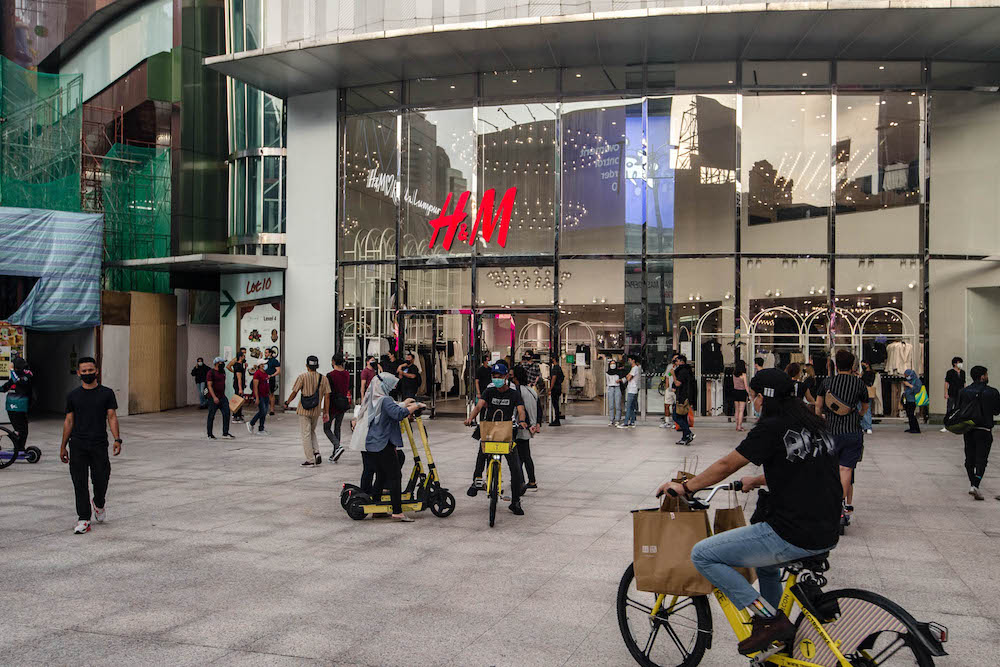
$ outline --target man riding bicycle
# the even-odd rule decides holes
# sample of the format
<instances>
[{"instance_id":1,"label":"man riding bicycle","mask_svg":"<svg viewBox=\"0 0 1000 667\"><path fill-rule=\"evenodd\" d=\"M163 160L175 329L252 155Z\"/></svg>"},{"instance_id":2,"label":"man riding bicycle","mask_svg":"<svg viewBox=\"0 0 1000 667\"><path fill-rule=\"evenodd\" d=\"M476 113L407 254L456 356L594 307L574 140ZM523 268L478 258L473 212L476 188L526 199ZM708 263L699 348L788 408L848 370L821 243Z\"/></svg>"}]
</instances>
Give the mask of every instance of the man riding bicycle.
<instances>
[{"instance_id":1,"label":"man riding bicycle","mask_svg":"<svg viewBox=\"0 0 1000 667\"><path fill-rule=\"evenodd\" d=\"M741 478L743 492L766 485L770 494L758 500L759 523L725 532L701 541L692 549L691 558L696 568L738 608L746 608L752 615L752 634L739 644L739 653L746 655L765 649L773 642L788 642L794 637L795 627L778 608L781 596L781 564L826 552L837 545L842 498L842 492L834 443L827 433L824 421L793 395L794 383L785 372L776 369L766 369L757 373L750 383L760 420L737 448L685 483L668 482L659 487L657 496L669 491L685 496L720 482L750 463L763 466L763 475ZM760 583L759 594L734 567L755 567Z\"/></svg>"}]
</instances>

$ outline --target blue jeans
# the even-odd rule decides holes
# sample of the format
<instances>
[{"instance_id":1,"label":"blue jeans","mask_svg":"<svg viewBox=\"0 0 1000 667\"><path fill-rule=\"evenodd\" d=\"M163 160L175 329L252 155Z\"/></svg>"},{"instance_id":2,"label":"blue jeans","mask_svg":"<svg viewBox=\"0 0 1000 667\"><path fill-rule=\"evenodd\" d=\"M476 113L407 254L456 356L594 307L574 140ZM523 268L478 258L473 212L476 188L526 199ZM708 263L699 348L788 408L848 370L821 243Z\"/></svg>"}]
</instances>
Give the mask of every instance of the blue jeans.
<instances>
[{"instance_id":1,"label":"blue jeans","mask_svg":"<svg viewBox=\"0 0 1000 667\"><path fill-rule=\"evenodd\" d=\"M200 403L199 402L200 407L207 406L210 400L209 396L206 395L207 382L195 382L198 390Z\"/></svg>"},{"instance_id":2,"label":"blue jeans","mask_svg":"<svg viewBox=\"0 0 1000 667\"><path fill-rule=\"evenodd\" d=\"M637 407L638 395L637 393L629 393L626 395L625 408L625 425L629 426L635 424Z\"/></svg>"},{"instance_id":3,"label":"blue jeans","mask_svg":"<svg viewBox=\"0 0 1000 667\"><path fill-rule=\"evenodd\" d=\"M861 416L861 429L866 432L872 429L872 403L869 403L869 408L867 412ZM860 403L857 408L860 410Z\"/></svg>"},{"instance_id":4,"label":"blue jeans","mask_svg":"<svg viewBox=\"0 0 1000 667\"><path fill-rule=\"evenodd\" d=\"M257 412L250 422L251 429L259 421L259 431L265 431L265 421L269 411L270 404L269 395L265 394L261 394L258 401Z\"/></svg>"},{"instance_id":5,"label":"blue jeans","mask_svg":"<svg viewBox=\"0 0 1000 667\"><path fill-rule=\"evenodd\" d=\"M794 546L783 539L765 522L724 532L708 538L696 544L691 553L691 559L697 570L729 598L736 607L741 609L748 606L758 597L758 593L734 567L755 567L760 584L760 596L777 609L782 593L781 578L781 565L804 557L824 553L830 549L809 550Z\"/></svg>"},{"instance_id":6,"label":"blue jeans","mask_svg":"<svg viewBox=\"0 0 1000 667\"><path fill-rule=\"evenodd\" d=\"M688 415L679 415L676 411L676 405L672 414L672 417L675 423L680 427L683 437L687 438L691 436L691 431L688 420ZM694 409L689 407L688 409Z\"/></svg>"},{"instance_id":7,"label":"blue jeans","mask_svg":"<svg viewBox=\"0 0 1000 667\"><path fill-rule=\"evenodd\" d=\"M620 389L616 386L606 388L606 399L608 404L609 420L612 422L620 422L622 419L622 397Z\"/></svg>"}]
</instances>

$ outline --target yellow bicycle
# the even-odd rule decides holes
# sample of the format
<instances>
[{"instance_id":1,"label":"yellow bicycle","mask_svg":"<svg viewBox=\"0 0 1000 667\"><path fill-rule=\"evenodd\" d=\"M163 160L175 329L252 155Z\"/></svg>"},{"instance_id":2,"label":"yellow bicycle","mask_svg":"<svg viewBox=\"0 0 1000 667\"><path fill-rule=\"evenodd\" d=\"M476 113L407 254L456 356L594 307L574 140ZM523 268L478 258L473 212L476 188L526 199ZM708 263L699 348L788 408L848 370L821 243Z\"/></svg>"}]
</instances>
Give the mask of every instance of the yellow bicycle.
<instances>
[{"instance_id":1,"label":"yellow bicycle","mask_svg":"<svg viewBox=\"0 0 1000 667\"><path fill-rule=\"evenodd\" d=\"M918 622L903 608L882 596L860 589L844 589L824 592L829 553L785 563L785 583L779 608L791 619L794 606L799 608L794 639L788 645L774 645L766 650L747 657L750 666L769 665L785 667L871 667L890 665L933 666L933 658L947 655L943 647L948 637L947 628L939 624ZM686 597L640 592L635 586L633 565L629 565L620 582L617 600L619 628L632 657L643 667L692 667L698 665L711 645L713 635L712 616L707 596ZM712 592L739 642L750 635L750 614L744 609L737 609L720 590ZM690 500L693 509L706 509L718 490L738 489L736 483L715 486L704 501Z\"/></svg>"},{"instance_id":2,"label":"yellow bicycle","mask_svg":"<svg viewBox=\"0 0 1000 667\"><path fill-rule=\"evenodd\" d=\"M510 442L500 442L482 441L482 452L488 456L485 482L489 500L489 526L494 527L497 506L502 493L502 471L501 460L503 456L510 454L515 444Z\"/></svg>"}]
</instances>

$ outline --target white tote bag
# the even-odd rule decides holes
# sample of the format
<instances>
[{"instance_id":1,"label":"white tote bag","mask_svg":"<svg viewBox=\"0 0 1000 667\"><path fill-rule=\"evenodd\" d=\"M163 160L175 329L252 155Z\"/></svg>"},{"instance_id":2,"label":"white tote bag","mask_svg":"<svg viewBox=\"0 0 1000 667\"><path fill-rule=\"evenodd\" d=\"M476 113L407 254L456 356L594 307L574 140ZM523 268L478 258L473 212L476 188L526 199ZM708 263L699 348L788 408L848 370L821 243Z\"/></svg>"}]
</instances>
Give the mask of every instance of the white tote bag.
<instances>
[{"instance_id":1,"label":"white tote bag","mask_svg":"<svg viewBox=\"0 0 1000 667\"><path fill-rule=\"evenodd\" d=\"M361 405L357 405L354 412L357 423L351 437L349 448L353 451L360 452L365 451L366 441L369 428L367 414L359 420L358 415L361 409Z\"/></svg>"}]
</instances>

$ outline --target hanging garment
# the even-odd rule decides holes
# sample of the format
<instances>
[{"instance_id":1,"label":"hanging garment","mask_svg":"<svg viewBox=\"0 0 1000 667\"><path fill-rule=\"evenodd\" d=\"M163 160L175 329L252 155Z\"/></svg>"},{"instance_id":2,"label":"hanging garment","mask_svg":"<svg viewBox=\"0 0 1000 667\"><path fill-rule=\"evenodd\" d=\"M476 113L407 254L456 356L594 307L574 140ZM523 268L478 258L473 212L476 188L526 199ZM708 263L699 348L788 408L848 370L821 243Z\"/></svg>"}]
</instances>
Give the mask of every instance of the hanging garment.
<instances>
[{"instance_id":1,"label":"hanging garment","mask_svg":"<svg viewBox=\"0 0 1000 667\"><path fill-rule=\"evenodd\" d=\"M887 357L886 346L884 342L880 342L877 340L871 340L864 343L862 354L862 359L868 362L872 367L885 365Z\"/></svg>"},{"instance_id":2,"label":"hanging garment","mask_svg":"<svg viewBox=\"0 0 1000 667\"><path fill-rule=\"evenodd\" d=\"M724 369L724 363L722 346L717 340L713 339L702 343L701 348L702 359L701 360L701 366L703 374L713 375L717 375L722 373Z\"/></svg>"},{"instance_id":3,"label":"hanging garment","mask_svg":"<svg viewBox=\"0 0 1000 667\"><path fill-rule=\"evenodd\" d=\"M764 361L763 368L776 368L776 358L774 352L768 352L763 357Z\"/></svg>"},{"instance_id":4,"label":"hanging garment","mask_svg":"<svg viewBox=\"0 0 1000 667\"><path fill-rule=\"evenodd\" d=\"M883 189L887 191L908 189L908 180L909 168L907 163L894 163L885 167L883 178Z\"/></svg>"},{"instance_id":5,"label":"hanging garment","mask_svg":"<svg viewBox=\"0 0 1000 667\"><path fill-rule=\"evenodd\" d=\"M883 386L881 373L875 373L875 379L874 386L876 394L875 399L875 404L872 408L872 414L884 414Z\"/></svg>"},{"instance_id":6,"label":"hanging garment","mask_svg":"<svg viewBox=\"0 0 1000 667\"><path fill-rule=\"evenodd\" d=\"M908 364L908 356L906 353L906 345L901 341L894 341L886 346L886 352L887 356L885 369L888 374L897 375L901 375L906 369L911 367Z\"/></svg>"}]
</instances>

